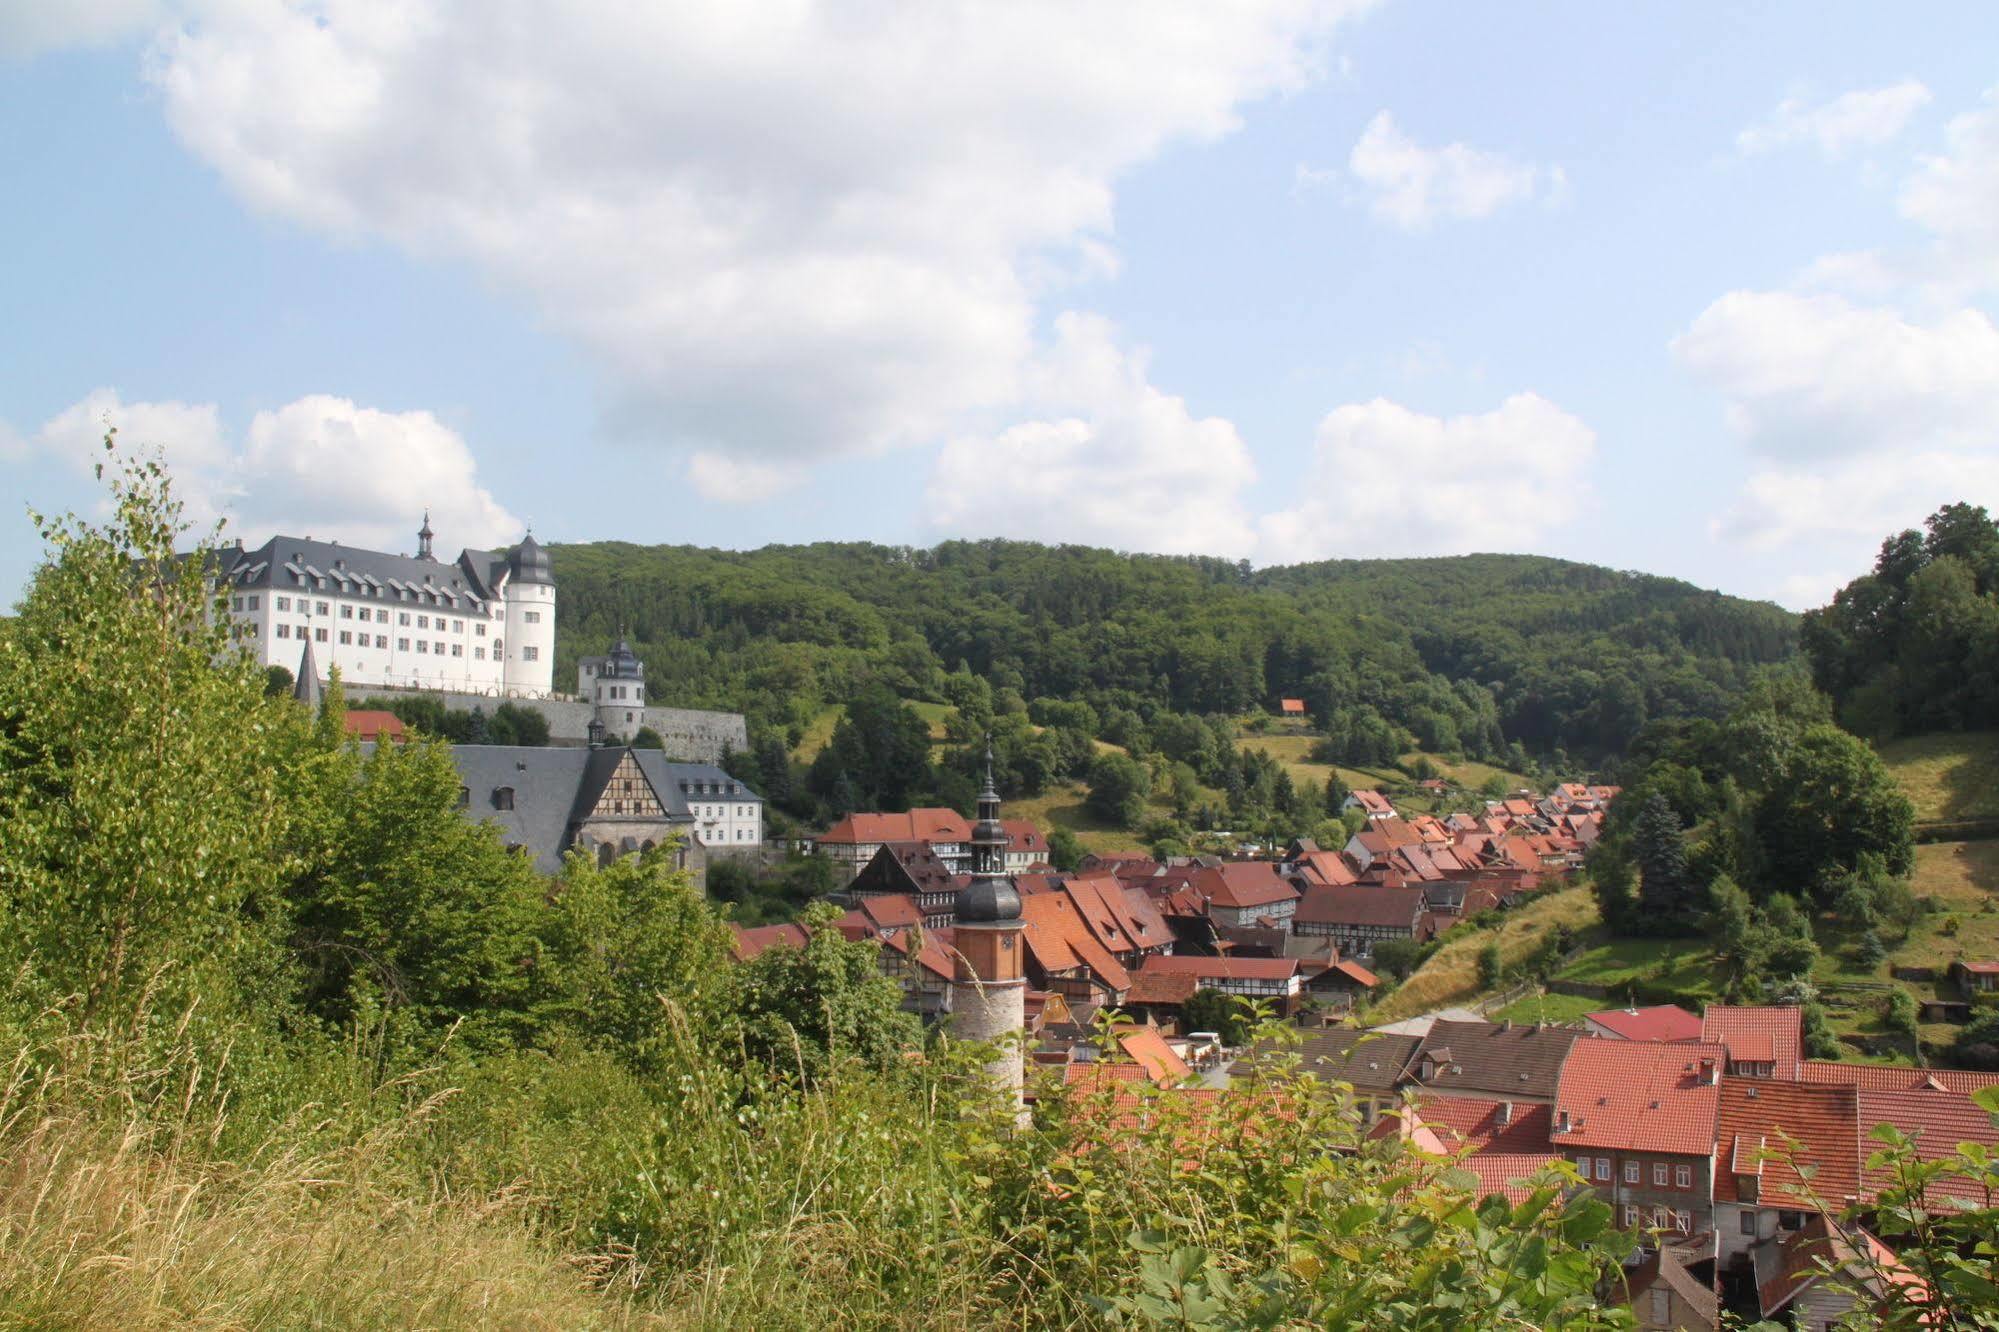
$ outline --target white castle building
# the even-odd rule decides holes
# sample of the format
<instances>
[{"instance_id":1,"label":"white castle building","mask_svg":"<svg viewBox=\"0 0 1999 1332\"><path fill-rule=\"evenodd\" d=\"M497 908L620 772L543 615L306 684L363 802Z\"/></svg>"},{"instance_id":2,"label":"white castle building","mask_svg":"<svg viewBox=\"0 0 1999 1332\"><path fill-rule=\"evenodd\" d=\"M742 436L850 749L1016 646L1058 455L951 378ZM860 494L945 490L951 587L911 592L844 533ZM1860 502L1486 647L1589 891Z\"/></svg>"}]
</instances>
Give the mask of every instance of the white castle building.
<instances>
[{"instance_id":1,"label":"white castle building","mask_svg":"<svg viewBox=\"0 0 1999 1332\"><path fill-rule=\"evenodd\" d=\"M543 698L552 694L556 593L548 555L530 534L508 550L463 549L453 563L442 563L433 555L433 533L426 513L414 558L282 535L253 550L238 545L218 552L234 632L261 665L297 670L308 641L320 671L338 667L342 680L351 686L421 689L500 698Z\"/></svg>"}]
</instances>

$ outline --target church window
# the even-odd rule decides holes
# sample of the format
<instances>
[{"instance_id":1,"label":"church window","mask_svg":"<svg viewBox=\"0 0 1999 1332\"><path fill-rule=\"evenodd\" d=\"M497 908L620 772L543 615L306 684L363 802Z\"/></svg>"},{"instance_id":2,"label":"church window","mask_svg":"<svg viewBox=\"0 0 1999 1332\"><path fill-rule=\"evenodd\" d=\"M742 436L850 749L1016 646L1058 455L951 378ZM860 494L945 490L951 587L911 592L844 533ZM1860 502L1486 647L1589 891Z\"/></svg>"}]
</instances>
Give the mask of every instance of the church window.
<instances>
[{"instance_id":1,"label":"church window","mask_svg":"<svg viewBox=\"0 0 1999 1332\"><path fill-rule=\"evenodd\" d=\"M378 649L386 649L388 645L388 640L386 635L376 635L374 641L374 646Z\"/></svg>"},{"instance_id":2,"label":"church window","mask_svg":"<svg viewBox=\"0 0 1999 1332\"><path fill-rule=\"evenodd\" d=\"M275 608L280 611L287 611L291 609L291 599L288 597L280 596L275 599Z\"/></svg>"},{"instance_id":3,"label":"church window","mask_svg":"<svg viewBox=\"0 0 1999 1332\"><path fill-rule=\"evenodd\" d=\"M328 642L328 630L322 627L314 629L314 640L320 642Z\"/></svg>"},{"instance_id":4,"label":"church window","mask_svg":"<svg viewBox=\"0 0 1999 1332\"><path fill-rule=\"evenodd\" d=\"M398 638L397 643L397 650L406 652L410 650L410 639L406 638Z\"/></svg>"},{"instance_id":5,"label":"church window","mask_svg":"<svg viewBox=\"0 0 1999 1332\"><path fill-rule=\"evenodd\" d=\"M527 646L522 649L522 659L525 661L533 661L538 660L538 648L534 646Z\"/></svg>"},{"instance_id":6,"label":"church window","mask_svg":"<svg viewBox=\"0 0 1999 1332\"><path fill-rule=\"evenodd\" d=\"M340 614L341 618L353 619L354 609L351 605L343 604L340 607Z\"/></svg>"},{"instance_id":7,"label":"church window","mask_svg":"<svg viewBox=\"0 0 1999 1332\"><path fill-rule=\"evenodd\" d=\"M281 638L290 638L290 625L286 623L279 623L276 627L276 637Z\"/></svg>"},{"instance_id":8,"label":"church window","mask_svg":"<svg viewBox=\"0 0 1999 1332\"><path fill-rule=\"evenodd\" d=\"M342 645L352 645L352 640L353 636L351 631L343 630L340 631L339 640Z\"/></svg>"},{"instance_id":9,"label":"church window","mask_svg":"<svg viewBox=\"0 0 1999 1332\"><path fill-rule=\"evenodd\" d=\"M329 614L329 605L325 602L317 602L314 613L319 615L324 616Z\"/></svg>"}]
</instances>

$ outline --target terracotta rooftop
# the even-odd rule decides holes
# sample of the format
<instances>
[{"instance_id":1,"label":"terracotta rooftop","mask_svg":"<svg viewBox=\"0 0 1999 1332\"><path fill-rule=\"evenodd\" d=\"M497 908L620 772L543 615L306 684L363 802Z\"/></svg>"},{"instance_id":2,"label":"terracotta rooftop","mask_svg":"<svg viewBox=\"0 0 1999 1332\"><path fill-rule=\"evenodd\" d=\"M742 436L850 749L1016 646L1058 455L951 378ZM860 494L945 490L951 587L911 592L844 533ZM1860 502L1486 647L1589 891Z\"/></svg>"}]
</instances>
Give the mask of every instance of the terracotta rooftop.
<instances>
[{"instance_id":1,"label":"terracotta rooftop","mask_svg":"<svg viewBox=\"0 0 1999 1332\"><path fill-rule=\"evenodd\" d=\"M1261 861L1229 862L1214 868L1203 868L1194 875L1191 884L1195 891L1217 906L1230 909L1250 909L1296 900L1300 894L1278 873L1275 863Z\"/></svg>"},{"instance_id":2,"label":"terracotta rooftop","mask_svg":"<svg viewBox=\"0 0 1999 1332\"><path fill-rule=\"evenodd\" d=\"M803 926L795 924L777 924L757 927L731 926L734 937L734 951L740 960L750 960L773 946L784 945L802 949L809 940L809 934Z\"/></svg>"},{"instance_id":3,"label":"terracotta rooftop","mask_svg":"<svg viewBox=\"0 0 1999 1332\"><path fill-rule=\"evenodd\" d=\"M1709 1005L1703 1016L1701 1040L1727 1046L1730 1058L1738 1062L1775 1063L1774 1077L1786 1080L1798 1079L1803 1050L1801 1009L1793 1006L1737 1006Z\"/></svg>"},{"instance_id":4,"label":"terracotta rooftop","mask_svg":"<svg viewBox=\"0 0 1999 1332\"><path fill-rule=\"evenodd\" d=\"M854 813L836 823L817 839L822 843L862 845L872 843L915 841L930 843L969 843L972 835L971 825L963 816L948 808L919 808L903 813Z\"/></svg>"},{"instance_id":5,"label":"terracotta rooftop","mask_svg":"<svg viewBox=\"0 0 1999 1332\"><path fill-rule=\"evenodd\" d=\"M1801 1066L1800 1079L1808 1083L1846 1085L1877 1091L1944 1090L1967 1093L1999 1084L1999 1073L1944 1069L1923 1069L1899 1066L1854 1064L1807 1059Z\"/></svg>"},{"instance_id":6,"label":"terracotta rooftop","mask_svg":"<svg viewBox=\"0 0 1999 1332\"><path fill-rule=\"evenodd\" d=\"M1861 1089L1857 1091L1859 1123L1866 1151L1871 1153L1882 1146L1864 1138L1877 1125L1891 1125L1914 1139L1917 1158L1928 1162L1955 1156L1959 1143L1977 1143L1989 1151L1999 1151L1999 1126L1963 1092L1930 1090L1884 1091ZM1894 1183L1892 1172L1862 1165L1862 1186L1869 1196ZM1935 1185L1941 1192L1986 1204L1981 1191L1973 1191L1970 1181L1945 1179Z\"/></svg>"},{"instance_id":7,"label":"terracotta rooftop","mask_svg":"<svg viewBox=\"0 0 1999 1332\"><path fill-rule=\"evenodd\" d=\"M1204 979L1258 980L1279 981L1289 980L1298 974L1300 962L1293 958L1231 958L1154 954L1146 957L1139 968L1142 975L1189 975Z\"/></svg>"},{"instance_id":8,"label":"terracotta rooftop","mask_svg":"<svg viewBox=\"0 0 1999 1332\"><path fill-rule=\"evenodd\" d=\"M1116 1039L1119 1047L1126 1056L1143 1068L1155 1084L1163 1086L1177 1086L1189 1078L1191 1071L1184 1059L1174 1052L1156 1028L1136 1025L1117 1028Z\"/></svg>"},{"instance_id":9,"label":"terracotta rooftop","mask_svg":"<svg viewBox=\"0 0 1999 1332\"><path fill-rule=\"evenodd\" d=\"M1124 1002L1130 1005L1146 1004L1164 1006L1183 1004L1199 990L1200 977L1190 974L1172 974L1148 972L1143 969L1134 976Z\"/></svg>"},{"instance_id":10,"label":"terracotta rooftop","mask_svg":"<svg viewBox=\"0 0 1999 1332\"><path fill-rule=\"evenodd\" d=\"M1551 1110L1545 1105L1514 1104L1500 1100L1434 1095L1424 1097L1406 1115L1407 1126L1428 1129L1428 1139L1412 1134L1412 1144L1449 1153L1470 1150L1454 1164L1478 1176L1480 1196L1497 1193L1518 1204L1532 1192L1523 1182L1561 1156L1550 1144Z\"/></svg>"},{"instance_id":11,"label":"terracotta rooftop","mask_svg":"<svg viewBox=\"0 0 1999 1332\"><path fill-rule=\"evenodd\" d=\"M1837 1225L1822 1215L1813 1215L1801 1229L1755 1250L1755 1272L1762 1315L1767 1319L1782 1311L1810 1286L1828 1278L1827 1263L1853 1275L1878 1292L1872 1272L1878 1268L1897 1286L1922 1288L1922 1280L1874 1236L1864 1230Z\"/></svg>"},{"instance_id":12,"label":"terracotta rooftop","mask_svg":"<svg viewBox=\"0 0 1999 1332\"><path fill-rule=\"evenodd\" d=\"M1835 1210L1859 1195L1862 1148L1857 1095L1855 1088L1727 1077L1721 1085L1714 1195L1717 1202L1754 1201L1761 1205L1814 1210L1813 1195ZM1744 1181L1756 1180L1753 1199ZM1798 1172L1800 1166L1811 1172L1808 1178Z\"/></svg>"},{"instance_id":13,"label":"terracotta rooftop","mask_svg":"<svg viewBox=\"0 0 1999 1332\"><path fill-rule=\"evenodd\" d=\"M1586 1014L1588 1020L1626 1040L1675 1042L1698 1041L1702 1034L1702 1018L1677 1005L1659 1005L1650 1007L1607 1010Z\"/></svg>"},{"instance_id":14,"label":"terracotta rooftop","mask_svg":"<svg viewBox=\"0 0 1999 1332\"><path fill-rule=\"evenodd\" d=\"M1563 1149L1582 1147L1709 1156L1715 1149L1720 1093L1718 1082L1713 1080L1726 1056L1725 1048L1714 1043L1661 1044L1584 1036L1575 1042L1561 1071L1555 1102L1554 1144Z\"/></svg>"}]
</instances>

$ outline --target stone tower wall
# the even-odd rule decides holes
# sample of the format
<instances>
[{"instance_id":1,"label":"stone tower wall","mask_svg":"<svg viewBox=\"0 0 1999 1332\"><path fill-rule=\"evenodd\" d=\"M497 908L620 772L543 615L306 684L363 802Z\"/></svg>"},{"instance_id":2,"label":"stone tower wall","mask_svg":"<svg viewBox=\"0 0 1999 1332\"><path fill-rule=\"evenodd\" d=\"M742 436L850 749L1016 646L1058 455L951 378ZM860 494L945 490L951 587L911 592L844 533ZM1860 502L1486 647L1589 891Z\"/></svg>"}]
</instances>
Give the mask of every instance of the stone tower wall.
<instances>
[{"instance_id":1,"label":"stone tower wall","mask_svg":"<svg viewBox=\"0 0 1999 1332\"><path fill-rule=\"evenodd\" d=\"M1019 1099L1024 1081L1024 1052L1019 1038L1025 1024L1025 979L981 983L962 979L953 983L951 999L951 1033L960 1040L998 1043L1006 1042L1000 1056L985 1066L987 1078Z\"/></svg>"},{"instance_id":2,"label":"stone tower wall","mask_svg":"<svg viewBox=\"0 0 1999 1332\"><path fill-rule=\"evenodd\" d=\"M627 727L621 722L607 725L612 734L629 739L641 725L651 726L662 738L667 759L684 762L719 762L725 748L741 751L748 749L747 723L742 714L656 707L647 707L638 723ZM510 703L537 712L549 720L551 744L570 746L588 743L588 725L598 711L587 701L522 697L456 691L411 691L359 684L349 691L350 706L359 706L361 699L416 692L435 697L448 709L466 711L479 706L489 717L501 703Z\"/></svg>"}]
</instances>

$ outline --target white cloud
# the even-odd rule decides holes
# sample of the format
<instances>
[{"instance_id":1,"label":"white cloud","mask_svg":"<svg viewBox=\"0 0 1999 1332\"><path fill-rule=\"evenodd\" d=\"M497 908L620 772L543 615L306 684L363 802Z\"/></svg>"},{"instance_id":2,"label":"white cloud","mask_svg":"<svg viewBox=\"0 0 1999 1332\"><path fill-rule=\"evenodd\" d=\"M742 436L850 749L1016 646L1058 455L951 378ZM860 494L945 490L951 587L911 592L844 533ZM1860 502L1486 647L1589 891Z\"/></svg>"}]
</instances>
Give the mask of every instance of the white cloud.
<instances>
[{"instance_id":1,"label":"white cloud","mask_svg":"<svg viewBox=\"0 0 1999 1332\"><path fill-rule=\"evenodd\" d=\"M1847 554L1843 575L1806 581L1784 588L1788 604L1796 604L1812 593L1830 593L1865 567L1868 553L1890 532L1916 526L1943 504L1999 493L1999 452L1881 452L1806 466L1780 465L1763 468L1750 476L1738 501L1710 523L1713 535L1755 549L1769 549L1816 540Z\"/></svg>"},{"instance_id":2,"label":"white cloud","mask_svg":"<svg viewBox=\"0 0 1999 1332\"><path fill-rule=\"evenodd\" d=\"M1964 308L1921 323L1888 308L1855 306L1837 295L1738 291L1718 299L1670 346L1681 363L1714 385L1726 400L1728 425L1755 452L1776 457L1802 458L1959 449L1999 441L1999 331L1984 313Z\"/></svg>"},{"instance_id":3,"label":"white cloud","mask_svg":"<svg viewBox=\"0 0 1999 1332\"><path fill-rule=\"evenodd\" d=\"M1262 519L1260 557L1269 562L1287 562L1341 555L1430 555L1525 549L1579 512L1587 500L1596 436L1586 424L1535 393L1518 393L1490 412L1446 418L1419 413L1387 399L1341 406L1323 418L1317 433L1315 459L1298 504Z\"/></svg>"},{"instance_id":4,"label":"white cloud","mask_svg":"<svg viewBox=\"0 0 1999 1332\"><path fill-rule=\"evenodd\" d=\"M1250 453L1230 421L1195 417L1181 398L1163 393L1149 382L1145 354L1124 351L1105 320L1067 313L1057 321L1057 345L1028 372L1029 399L1048 414L987 436L956 438L941 450L928 483L927 504L936 525L979 533L1168 553L1247 555L1255 539L1239 495L1256 474Z\"/></svg>"},{"instance_id":5,"label":"white cloud","mask_svg":"<svg viewBox=\"0 0 1999 1332\"><path fill-rule=\"evenodd\" d=\"M102 45L135 36L154 28L164 16L158 0L21 0L17 3L0 5L0 58L27 58L43 52L70 47Z\"/></svg>"},{"instance_id":6,"label":"white cloud","mask_svg":"<svg viewBox=\"0 0 1999 1332\"><path fill-rule=\"evenodd\" d=\"M706 451L697 451L688 459L688 479L703 498L721 503L748 503L767 498L802 483L803 479L799 469L776 463Z\"/></svg>"},{"instance_id":7,"label":"white cloud","mask_svg":"<svg viewBox=\"0 0 1999 1332\"><path fill-rule=\"evenodd\" d=\"M1555 203L1566 197L1567 179L1561 167L1542 167L1454 142L1434 149L1417 144L1396 126L1390 113L1384 109L1370 121L1349 155L1348 169L1366 196L1374 216L1406 230L1424 230L1441 220L1482 219L1509 205L1540 196ZM1301 165L1298 178L1301 185L1322 181L1326 174Z\"/></svg>"},{"instance_id":8,"label":"white cloud","mask_svg":"<svg viewBox=\"0 0 1999 1332\"><path fill-rule=\"evenodd\" d=\"M1953 117L1946 129L1947 152L1923 157L1902 188L1898 201L1901 214L1932 233L1940 261L1976 285L1989 286L1999 282L1999 87L1988 91L1982 108Z\"/></svg>"},{"instance_id":9,"label":"white cloud","mask_svg":"<svg viewBox=\"0 0 1999 1332\"><path fill-rule=\"evenodd\" d=\"M309 7L229 5L161 41L150 68L180 139L256 207L335 233L384 237L415 252L466 259L597 353L625 397L614 414L649 437L730 460L739 483L749 462L871 450L937 437L1018 397L1038 301L1050 286L1108 263L1115 178L1173 141L1212 139L1232 131L1243 103L1314 78L1324 37L1365 0L1125 0L1079 7L1064 0L940 0L916 6L705 3L541 7L473 0L326 0ZM712 461L696 474L728 485Z\"/></svg>"},{"instance_id":10,"label":"white cloud","mask_svg":"<svg viewBox=\"0 0 1999 1332\"><path fill-rule=\"evenodd\" d=\"M1826 159L1838 159L1858 147L1875 147L1899 135L1914 115L1932 100L1930 91L1919 81L1913 79L1882 87L1852 91L1815 106L1798 99L1785 99L1766 119L1741 131L1736 138L1739 152L1751 156L1799 144L1813 144Z\"/></svg>"},{"instance_id":11,"label":"white cloud","mask_svg":"<svg viewBox=\"0 0 1999 1332\"><path fill-rule=\"evenodd\" d=\"M228 439L215 404L121 401L115 390L100 388L47 421L36 435L34 446L86 468L99 459L106 426L116 426L121 450L159 449L169 464L189 519L203 528L222 516L249 541L277 531L334 538L357 545L398 551L412 548L415 526L426 507L443 542L476 547L517 540L522 524L477 483L475 458L465 440L427 411L384 412L329 395L311 395L254 416L240 446Z\"/></svg>"}]
</instances>

